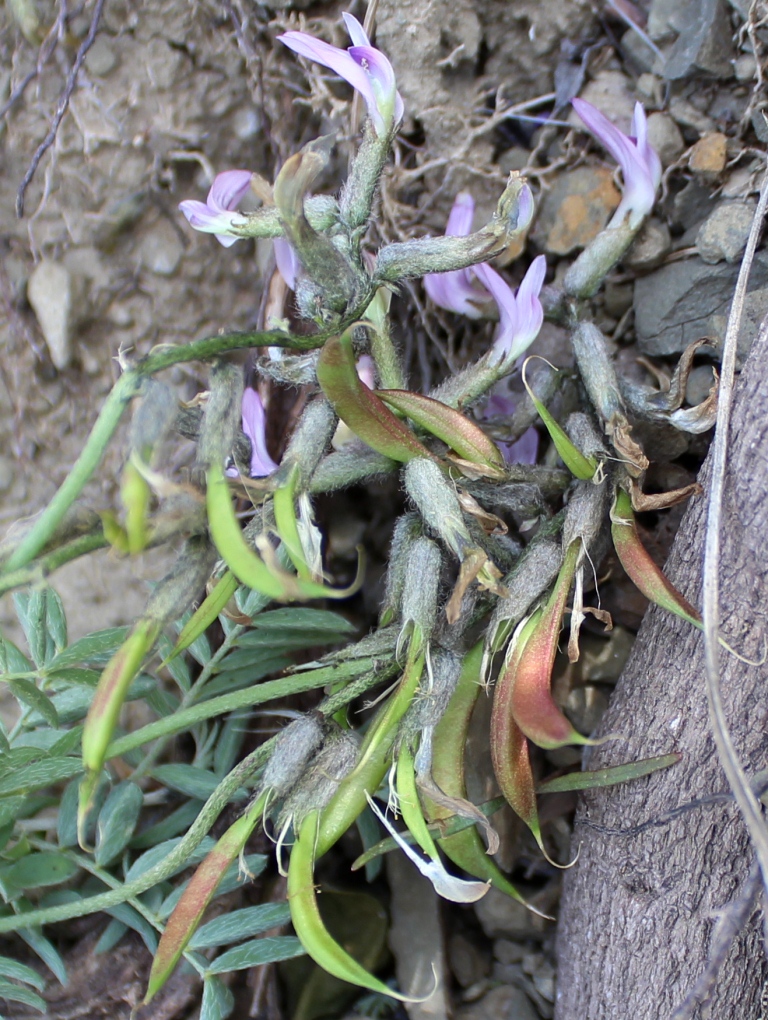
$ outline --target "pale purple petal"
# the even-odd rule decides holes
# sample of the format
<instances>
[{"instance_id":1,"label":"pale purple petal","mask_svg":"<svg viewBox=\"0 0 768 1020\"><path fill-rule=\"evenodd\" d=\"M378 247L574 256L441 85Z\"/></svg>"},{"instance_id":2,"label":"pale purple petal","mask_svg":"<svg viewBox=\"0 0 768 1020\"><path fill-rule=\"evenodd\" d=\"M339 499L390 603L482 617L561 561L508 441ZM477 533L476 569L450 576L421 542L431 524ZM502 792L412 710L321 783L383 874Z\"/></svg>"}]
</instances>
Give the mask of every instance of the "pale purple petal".
<instances>
[{"instance_id":1,"label":"pale purple petal","mask_svg":"<svg viewBox=\"0 0 768 1020\"><path fill-rule=\"evenodd\" d=\"M537 460L539 444L539 435L535 427L531 426L516 442L512 443L497 442L506 463L511 464L535 464Z\"/></svg>"},{"instance_id":2,"label":"pale purple petal","mask_svg":"<svg viewBox=\"0 0 768 1020\"><path fill-rule=\"evenodd\" d=\"M357 47L364 46L371 47L370 40L365 32L363 27L357 19L345 11L342 15L344 22L353 45Z\"/></svg>"},{"instance_id":3,"label":"pale purple petal","mask_svg":"<svg viewBox=\"0 0 768 1020\"><path fill-rule=\"evenodd\" d=\"M618 162L622 171L624 184L622 200L613 217L610 226L622 224L628 214L631 227L638 227L643 218L652 210L661 177L661 163L658 155L647 140L647 122L642 104L636 104L633 116L633 137L626 136L602 113L586 101L575 98L572 102L574 109L590 131L604 146Z\"/></svg>"},{"instance_id":4,"label":"pale purple petal","mask_svg":"<svg viewBox=\"0 0 768 1020\"><path fill-rule=\"evenodd\" d=\"M240 170L231 170L220 173L215 177L208 195L207 203L211 208L221 212L236 210L239 204L250 189L250 184L252 175L250 171Z\"/></svg>"},{"instance_id":5,"label":"pale purple petal","mask_svg":"<svg viewBox=\"0 0 768 1020\"><path fill-rule=\"evenodd\" d=\"M468 192L460 192L456 197L446 225L445 234L449 236L467 236L471 231L475 205L472 195Z\"/></svg>"},{"instance_id":6,"label":"pale purple petal","mask_svg":"<svg viewBox=\"0 0 768 1020\"><path fill-rule=\"evenodd\" d=\"M369 389L375 389L375 364L373 358L369 355L363 355L356 361L356 370L359 380Z\"/></svg>"},{"instance_id":7,"label":"pale purple petal","mask_svg":"<svg viewBox=\"0 0 768 1020\"><path fill-rule=\"evenodd\" d=\"M279 36L279 40L299 55L329 68L353 86L364 98L369 116L378 135L385 135L393 123L400 123L404 110L402 99L396 89L394 70L385 55L370 45L368 38L359 22L347 13L343 18L354 45L347 50L340 49L304 33L292 31Z\"/></svg>"},{"instance_id":8,"label":"pale purple petal","mask_svg":"<svg viewBox=\"0 0 768 1020\"><path fill-rule=\"evenodd\" d=\"M487 300L488 295L472 285L470 273L466 270L461 270L429 274L424 276L424 284L426 292L434 304L445 309L477 319L483 315L477 304Z\"/></svg>"},{"instance_id":9,"label":"pale purple petal","mask_svg":"<svg viewBox=\"0 0 768 1020\"><path fill-rule=\"evenodd\" d=\"M301 268L299 260L289 242L283 238L276 238L274 242L274 251L277 268L286 284L290 289L295 291L296 278Z\"/></svg>"},{"instance_id":10,"label":"pale purple petal","mask_svg":"<svg viewBox=\"0 0 768 1020\"><path fill-rule=\"evenodd\" d=\"M247 387L244 391L242 401L242 426L243 430L250 440L252 449L250 471L251 477L266 477L279 468L267 451L265 433L266 421L264 408L260 396L254 389Z\"/></svg>"},{"instance_id":11,"label":"pale purple petal","mask_svg":"<svg viewBox=\"0 0 768 1020\"><path fill-rule=\"evenodd\" d=\"M532 191L526 183L521 190L518 200L518 213L516 230L525 230L530 224L533 218L535 207Z\"/></svg>"},{"instance_id":12,"label":"pale purple petal","mask_svg":"<svg viewBox=\"0 0 768 1020\"><path fill-rule=\"evenodd\" d=\"M202 232L215 234L218 241L225 247L229 247L239 240L239 236L230 233L234 225L241 225L246 222L243 217L235 213L212 210L210 206L197 200L185 200L179 204L179 208L193 228Z\"/></svg>"},{"instance_id":13,"label":"pale purple petal","mask_svg":"<svg viewBox=\"0 0 768 1020\"><path fill-rule=\"evenodd\" d=\"M491 365L503 361L513 363L530 345L537 335L543 322L543 310L538 296L546 274L546 262L544 256L538 256L531 264L516 295L500 275L485 263L473 267L473 271L492 294L498 305L500 314L500 324L490 354Z\"/></svg>"}]
</instances>

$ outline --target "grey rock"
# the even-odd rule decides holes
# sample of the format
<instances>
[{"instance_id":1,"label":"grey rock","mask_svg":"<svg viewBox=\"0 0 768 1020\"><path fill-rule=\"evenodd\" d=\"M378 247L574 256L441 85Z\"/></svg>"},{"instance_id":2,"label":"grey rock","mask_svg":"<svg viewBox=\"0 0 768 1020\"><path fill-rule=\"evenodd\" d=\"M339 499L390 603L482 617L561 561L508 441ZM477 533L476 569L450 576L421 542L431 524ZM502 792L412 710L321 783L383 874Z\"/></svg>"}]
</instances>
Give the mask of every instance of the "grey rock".
<instances>
[{"instance_id":1,"label":"grey rock","mask_svg":"<svg viewBox=\"0 0 768 1020\"><path fill-rule=\"evenodd\" d=\"M697 251L704 262L714 264L724 260L731 263L739 259L746 245L754 215L754 204L735 201L727 201L718 205L699 230L696 241Z\"/></svg>"},{"instance_id":2,"label":"grey rock","mask_svg":"<svg viewBox=\"0 0 768 1020\"><path fill-rule=\"evenodd\" d=\"M639 270L646 270L659 266L671 248L671 239L669 229L663 221L652 218L644 224L632 245L622 261L629 268Z\"/></svg>"},{"instance_id":3,"label":"grey rock","mask_svg":"<svg viewBox=\"0 0 768 1020\"><path fill-rule=\"evenodd\" d=\"M456 1020L539 1020L539 1014L525 993L516 987L504 986L493 989L477 1002L462 1007L455 1012Z\"/></svg>"},{"instance_id":4,"label":"grey rock","mask_svg":"<svg viewBox=\"0 0 768 1020\"><path fill-rule=\"evenodd\" d=\"M632 64L641 72L650 72L661 66L657 52L632 29L628 29L621 38L621 49Z\"/></svg>"},{"instance_id":5,"label":"grey rock","mask_svg":"<svg viewBox=\"0 0 768 1020\"><path fill-rule=\"evenodd\" d=\"M667 58L664 69L664 76L671 80L677 80L687 76L694 68L701 70L720 78L729 78L733 75L731 30L727 10L722 0L688 0L687 4L678 4L685 13L685 24Z\"/></svg>"},{"instance_id":6,"label":"grey rock","mask_svg":"<svg viewBox=\"0 0 768 1020\"><path fill-rule=\"evenodd\" d=\"M670 212L672 221L674 225L686 231L703 222L710 214L715 206L711 188L706 187L697 180L691 180L675 197L672 202Z\"/></svg>"},{"instance_id":7,"label":"grey rock","mask_svg":"<svg viewBox=\"0 0 768 1020\"><path fill-rule=\"evenodd\" d=\"M648 139L650 143L660 156L663 165L667 167L676 161L684 152L686 145L679 128L674 120L667 113L655 112L648 117Z\"/></svg>"},{"instance_id":8,"label":"grey rock","mask_svg":"<svg viewBox=\"0 0 768 1020\"><path fill-rule=\"evenodd\" d=\"M448 947L448 957L451 971L459 984L463 988L469 988L481 981L487 975L489 970L488 961L476 944L457 932L451 937Z\"/></svg>"},{"instance_id":9,"label":"grey rock","mask_svg":"<svg viewBox=\"0 0 768 1020\"><path fill-rule=\"evenodd\" d=\"M178 266L183 254L183 245L176 231L171 224L164 220L160 220L151 227L143 237L139 245L139 254L142 264L154 273L163 276L171 276Z\"/></svg>"},{"instance_id":10,"label":"grey rock","mask_svg":"<svg viewBox=\"0 0 768 1020\"><path fill-rule=\"evenodd\" d=\"M117 57L107 41L103 36L98 36L94 42L85 59L86 68L90 74L99 77L103 77L109 74L115 67L117 63Z\"/></svg>"},{"instance_id":11,"label":"grey rock","mask_svg":"<svg viewBox=\"0 0 768 1020\"><path fill-rule=\"evenodd\" d=\"M759 140L764 143L768 142L768 122L766 119L765 111L761 109L756 109L752 115L751 119L752 125Z\"/></svg>"},{"instance_id":12,"label":"grey rock","mask_svg":"<svg viewBox=\"0 0 768 1020\"><path fill-rule=\"evenodd\" d=\"M72 355L71 327L73 282L69 271L60 263L45 259L36 266L30 277L27 290L28 299L40 326L54 366L61 371L69 366Z\"/></svg>"},{"instance_id":13,"label":"grey rock","mask_svg":"<svg viewBox=\"0 0 768 1020\"><path fill-rule=\"evenodd\" d=\"M656 41L669 38L684 29L684 20L682 16L684 12L684 5L681 5L680 0L652 0L648 16L647 31L650 37Z\"/></svg>"},{"instance_id":14,"label":"grey rock","mask_svg":"<svg viewBox=\"0 0 768 1020\"><path fill-rule=\"evenodd\" d=\"M490 938L529 937L542 930L544 921L520 903L495 888L491 887L486 895L474 905L475 912L486 936Z\"/></svg>"},{"instance_id":15,"label":"grey rock","mask_svg":"<svg viewBox=\"0 0 768 1020\"><path fill-rule=\"evenodd\" d=\"M735 60L734 65L735 76L739 82L751 82L755 75L757 66L755 58L753 54L743 54Z\"/></svg>"},{"instance_id":16,"label":"grey rock","mask_svg":"<svg viewBox=\"0 0 768 1020\"><path fill-rule=\"evenodd\" d=\"M687 404L694 407L703 402L708 396L714 381L713 369L711 365L700 365L693 368L687 380L685 399Z\"/></svg>"},{"instance_id":17,"label":"grey rock","mask_svg":"<svg viewBox=\"0 0 768 1020\"><path fill-rule=\"evenodd\" d=\"M432 886L403 855L398 853L387 855L387 874L392 894L391 912L392 920L389 937L389 945L395 958L396 970L399 985L406 994L417 997L428 995L426 999L410 1003L408 1007L409 1020L448 1020L448 1002L446 984L446 957L440 915L439 899Z\"/></svg>"},{"instance_id":18,"label":"grey rock","mask_svg":"<svg viewBox=\"0 0 768 1020\"><path fill-rule=\"evenodd\" d=\"M669 264L636 281L634 305L638 347L644 355L659 356L681 353L690 342L703 336L712 336L718 340L722 338L738 272L738 266L726 263L710 265L696 257ZM741 358L751 345L763 301L768 302L768 254L760 253L755 259L750 279L752 290L748 296L746 313L739 338L739 351Z\"/></svg>"},{"instance_id":19,"label":"grey rock","mask_svg":"<svg viewBox=\"0 0 768 1020\"><path fill-rule=\"evenodd\" d=\"M712 119L683 97L674 96L670 102L669 111L674 119L681 127L690 129L702 135L715 129Z\"/></svg>"}]
</instances>

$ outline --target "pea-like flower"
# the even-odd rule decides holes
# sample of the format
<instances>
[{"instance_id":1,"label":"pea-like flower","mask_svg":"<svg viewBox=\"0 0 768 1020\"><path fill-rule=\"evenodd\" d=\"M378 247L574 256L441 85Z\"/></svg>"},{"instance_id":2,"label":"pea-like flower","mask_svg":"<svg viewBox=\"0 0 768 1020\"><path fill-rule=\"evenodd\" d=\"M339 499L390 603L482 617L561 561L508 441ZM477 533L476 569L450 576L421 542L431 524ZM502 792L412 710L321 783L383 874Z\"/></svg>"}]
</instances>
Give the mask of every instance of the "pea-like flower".
<instances>
[{"instance_id":1,"label":"pea-like flower","mask_svg":"<svg viewBox=\"0 0 768 1020\"><path fill-rule=\"evenodd\" d=\"M238 206L250 189L251 173L245 170L230 170L220 173L215 177L205 203L195 200L185 200L180 203L179 208L194 229L207 233L213 233L221 244L226 247L233 245L241 237L233 231L233 227L246 225L247 219L237 213Z\"/></svg>"},{"instance_id":2,"label":"pea-like flower","mask_svg":"<svg viewBox=\"0 0 768 1020\"><path fill-rule=\"evenodd\" d=\"M546 272L545 256L538 256L531 264L516 295L499 273L485 262L463 270L438 274L429 274L424 277L425 287L432 300L441 307L476 318L482 314L476 306L491 296L499 308L500 324L489 355L491 365L505 364L511 366L536 338L543 322L543 311L539 298ZM463 192L457 196L447 224L446 233L463 237L470 232L475 203L469 193ZM525 202L526 216L529 222L533 211L533 200L526 186L530 200ZM484 286L482 291L472 285L473 276Z\"/></svg>"},{"instance_id":3,"label":"pea-like flower","mask_svg":"<svg viewBox=\"0 0 768 1020\"><path fill-rule=\"evenodd\" d=\"M624 184L622 200L608 227L620 226L628 216L630 228L637 228L653 207L662 172L661 162L658 155L648 141L646 115L641 103L636 103L634 111L631 136L625 135L601 112L587 101L576 98L572 100L573 108L591 133L608 151L618 163L622 171Z\"/></svg>"},{"instance_id":4,"label":"pea-like flower","mask_svg":"<svg viewBox=\"0 0 768 1020\"><path fill-rule=\"evenodd\" d=\"M478 305L489 300L490 296L485 290L473 285L472 269L466 268L449 272L428 274L424 278L425 290L433 303L443 308L474 318L479 318L483 315ZM446 225L445 234L449 236L466 236L471 232L474 210L474 200L469 192L462 192L457 195Z\"/></svg>"},{"instance_id":5,"label":"pea-like flower","mask_svg":"<svg viewBox=\"0 0 768 1020\"><path fill-rule=\"evenodd\" d=\"M265 477L277 470L279 466L268 453L266 445L266 417L263 403L257 391L250 387L246 387L243 393L242 402L242 428L251 443L250 477L255 478ZM232 466L226 470L226 474L231 477L237 477L237 470Z\"/></svg>"},{"instance_id":6,"label":"pea-like flower","mask_svg":"<svg viewBox=\"0 0 768 1020\"><path fill-rule=\"evenodd\" d=\"M395 75L391 64L384 54L372 46L361 24L350 14L344 12L343 17L353 45L346 50L333 46L306 33L291 31L278 36L279 40L299 55L329 68L353 86L362 96L375 131L379 137L386 136L402 119L404 111L403 101L396 89Z\"/></svg>"}]
</instances>

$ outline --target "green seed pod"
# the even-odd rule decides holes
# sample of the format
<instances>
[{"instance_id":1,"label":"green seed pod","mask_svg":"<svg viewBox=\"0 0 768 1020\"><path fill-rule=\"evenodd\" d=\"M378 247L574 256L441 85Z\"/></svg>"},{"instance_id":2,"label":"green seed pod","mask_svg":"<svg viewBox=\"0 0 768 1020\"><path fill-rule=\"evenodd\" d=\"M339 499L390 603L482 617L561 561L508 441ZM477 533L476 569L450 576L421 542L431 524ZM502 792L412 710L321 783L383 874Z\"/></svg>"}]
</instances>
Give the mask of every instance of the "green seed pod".
<instances>
[{"instance_id":1,"label":"green seed pod","mask_svg":"<svg viewBox=\"0 0 768 1020\"><path fill-rule=\"evenodd\" d=\"M234 446L236 437L240 432L242 416L243 379L241 370L233 365L217 362L212 366L210 380L210 393L204 408L203 418L200 427L196 461L198 466L205 470L215 463L223 465Z\"/></svg>"},{"instance_id":2,"label":"green seed pod","mask_svg":"<svg viewBox=\"0 0 768 1020\"><path fill-rule=\"evenodd\" d=\"M318 719L310 714L293 721L281 731L275 742L275 746L269 761L264 770L260 784L261 789L279 798L287 796L302 777L310 761L323 743L323 729Z\"/></svg>"},{"instance_id":3,"label":"green seed pod","mask_svg":"<svg viewBox=\"0 0 768 1020\"><path fill-rule=\"evenodd\" d=\"M430 639L437 617L437 601L441 563L441 555L438 546L428 538L420 537L413 542L405 574L402 598L402 620L403 624L398 645L408 636L418 649Z\"/></svg>"},{"instance_id":4,"label":"green seed pod","mask_svg":"<svg viewBox=\"0 0 768 1020\"><path fill-rule=\"evenodd\" d=\"M278 818L277 827L281 831L288 822L293 822L294 830L298 832L305 817L311 812L323 810L337 792L340 782L354 769L360 750L360 742L357 734L352 731L337 730L329 736L289 795Z\"/></svg>"},{"instance_id":5,"label":"green seed pod","mask_svg":"<svg viewBox=\"0 0 768 1020\"><path fill-rule=\"evenodd\" d=\"M380 616L380 625L385 626L393 620L401 605L406 573L414 542L421 536L422 531L419 516L415 513L406 513L396 520L392 538L385 584L385 593Z\"/></svg>"},{"instance_id":6,"label":"green seed pod","mask_svg":"<svg viewBox=\"0 0 768 1020\"><path fill-rule=\"evenodd\" d=\"M466 552L473 544L468 528L464 522L460 505L453 487L433 461L422 458L413 459L407 466L404 475L406 491L417 507L421 516L429 528L437 534L448 548L461 560Z\"/></svg>"}]
</instances>

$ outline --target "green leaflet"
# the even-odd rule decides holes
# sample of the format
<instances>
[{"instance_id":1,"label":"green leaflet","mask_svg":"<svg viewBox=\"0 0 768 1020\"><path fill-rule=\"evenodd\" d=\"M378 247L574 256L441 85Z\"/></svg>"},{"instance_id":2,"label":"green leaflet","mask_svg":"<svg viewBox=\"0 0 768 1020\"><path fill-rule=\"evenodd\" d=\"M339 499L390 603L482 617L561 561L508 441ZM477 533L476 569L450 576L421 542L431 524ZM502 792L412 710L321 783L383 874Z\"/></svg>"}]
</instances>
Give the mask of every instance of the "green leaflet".
<instances>
[{"instance_id":1,"label":"green leaflet","mask_svg":"<svg viewBox=\"0 0 768 1020\"><path fill-rule=\"evenodd\" d=\"M545 406L535 395L526 380L525 367L530 359L526 359L522 372L522 379L527 391L553 442L563 462L575 477L584 480L591 480L598 468L598 463L591 457L585 456L573 443Z\"/></svg>"}]
</instances>

